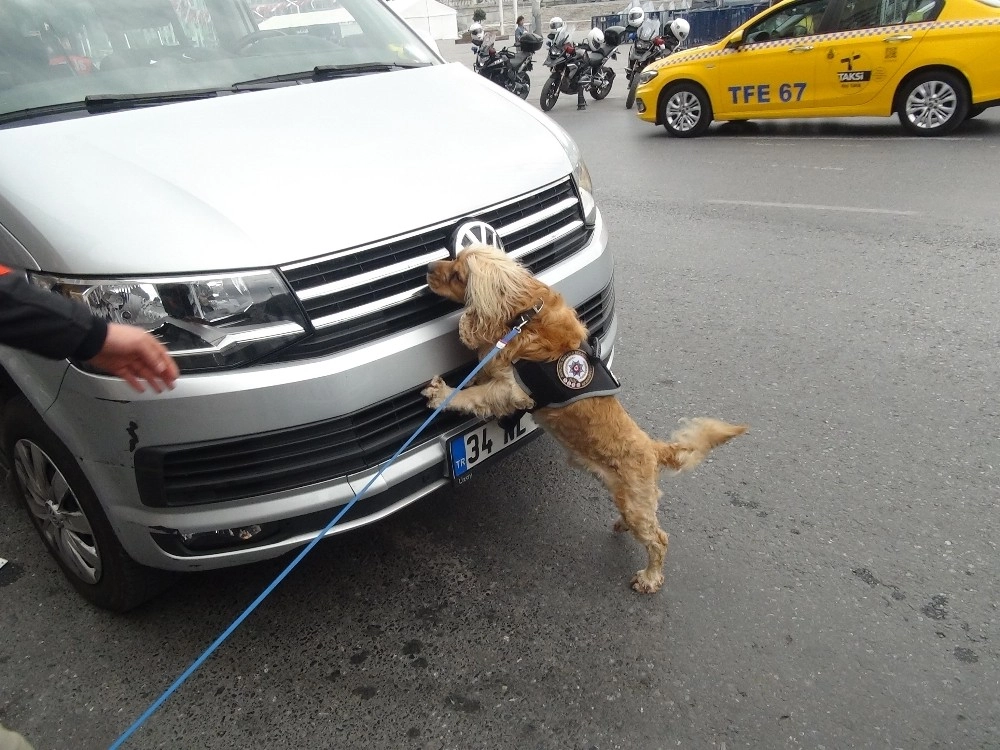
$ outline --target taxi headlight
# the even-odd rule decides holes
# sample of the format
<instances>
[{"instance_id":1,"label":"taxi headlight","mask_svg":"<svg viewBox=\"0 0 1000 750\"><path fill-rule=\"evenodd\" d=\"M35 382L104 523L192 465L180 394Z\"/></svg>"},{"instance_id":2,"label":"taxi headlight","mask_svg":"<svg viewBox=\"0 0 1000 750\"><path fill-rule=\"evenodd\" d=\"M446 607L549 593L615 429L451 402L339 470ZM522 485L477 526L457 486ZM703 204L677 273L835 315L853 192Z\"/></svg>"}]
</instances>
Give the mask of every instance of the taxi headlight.
<instances>
[{"instance_id":1,"label":"taxi headlight","mask_svg":"<svg viewBox=\"0 0 1000 750\"><path fill-rule=\"evenodd\" d=\"M246 365L306 335L308 325L290 290L275 269L167 277L96 279L76 279L44 274L31 274L32 283L86 304L94 314L110 322L135 325L152 332L173 355L182 373L233 368Z\"/></svg>"},{"instance_id":2,"label":"taxi headlight","mask_svg":"<svg viewBox=\"0 0 1000 750\"><path fill-rule=\"evenodd\" d=\"M658 70L646 70L641 73L639 77L639 85L643 85L654 79L658 74Z\"/></svg>"}]
</instances>

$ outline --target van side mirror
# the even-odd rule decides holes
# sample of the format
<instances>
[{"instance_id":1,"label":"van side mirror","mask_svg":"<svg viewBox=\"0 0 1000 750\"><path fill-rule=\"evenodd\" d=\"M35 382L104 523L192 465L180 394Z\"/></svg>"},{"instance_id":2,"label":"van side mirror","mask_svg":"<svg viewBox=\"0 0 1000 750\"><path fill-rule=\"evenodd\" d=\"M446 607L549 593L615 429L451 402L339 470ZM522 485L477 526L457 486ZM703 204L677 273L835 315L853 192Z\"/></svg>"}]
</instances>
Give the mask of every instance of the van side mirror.
<instances>
[{"instance_id":1,"label":"van side mirror","mask_svg":"<svg viewBox=\"0 0 1000 750\"><path fill-rule=\"evenodd\" d=\"M725 48L730 49L734 49L740 47L743 43L744 40L742 31L735 31L726 41Z\"/></svg>"}]
</instances>

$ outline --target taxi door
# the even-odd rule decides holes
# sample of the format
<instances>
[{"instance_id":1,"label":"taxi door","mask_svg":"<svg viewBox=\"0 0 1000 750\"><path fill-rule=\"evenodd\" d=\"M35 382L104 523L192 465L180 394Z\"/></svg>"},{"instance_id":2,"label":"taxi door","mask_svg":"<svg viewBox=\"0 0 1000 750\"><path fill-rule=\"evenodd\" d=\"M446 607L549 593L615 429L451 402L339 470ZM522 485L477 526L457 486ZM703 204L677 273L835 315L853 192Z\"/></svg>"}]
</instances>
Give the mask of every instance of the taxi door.
<instances>
[{"instance_id":1,"label":"taxi door","mask_svg":"<svg viewBox=\"0 0 1000 750\"><path fill-rule=\"evenodd\" d=\"M851 108L867 104L884 92L891 99L901 70L927 32L927 25L920 22L934 19L941 6L940 0L842 0L838 5L836 16L831 32L818 41L816 47L820 57L817 69L814 104L817 109ZM893 82L893 91L884 90Z\"/></svg>"},{"instance_id":2,"label":"taxi door","mask_svg":"<svg viewBox=\"0 0 1000 750\"><path fill-rule=\"evenodd\" d=\"M712 100L714 113L721 119L747 119L755 117L779 117L799 114L813 106L815 75L820 61L815 44L816 37L824 27L830 0L802 0L796 3L783 6L745 28L741 46L718 59L717 84Z\"/></svg>"}]
</instances>

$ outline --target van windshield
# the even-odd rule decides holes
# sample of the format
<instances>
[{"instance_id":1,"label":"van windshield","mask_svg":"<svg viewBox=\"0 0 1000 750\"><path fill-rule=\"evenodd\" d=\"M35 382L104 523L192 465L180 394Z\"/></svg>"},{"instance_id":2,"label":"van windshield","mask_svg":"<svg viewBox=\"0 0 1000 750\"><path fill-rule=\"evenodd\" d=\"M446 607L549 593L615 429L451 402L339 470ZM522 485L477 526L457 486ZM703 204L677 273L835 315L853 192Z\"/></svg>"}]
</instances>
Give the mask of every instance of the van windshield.
<instances>
[{"instance_id":1,"label":"van windshield","mask_svg":"<svg viewBox=\"0 0 1000 750\"><path fill-rule=\"evenodd\" d=\"M171 93L162 102L183 99L184 92L235 93L234 84L250 81L287 85L331 76L295 76L316 71L357 74L437 63L438 59L418 36L380 3L369 0L311 0L268 2L253 0L0 0L0 117L7 121L36 112L95 100L154 99L156 94Z\"/></svg>"}]
</instances>

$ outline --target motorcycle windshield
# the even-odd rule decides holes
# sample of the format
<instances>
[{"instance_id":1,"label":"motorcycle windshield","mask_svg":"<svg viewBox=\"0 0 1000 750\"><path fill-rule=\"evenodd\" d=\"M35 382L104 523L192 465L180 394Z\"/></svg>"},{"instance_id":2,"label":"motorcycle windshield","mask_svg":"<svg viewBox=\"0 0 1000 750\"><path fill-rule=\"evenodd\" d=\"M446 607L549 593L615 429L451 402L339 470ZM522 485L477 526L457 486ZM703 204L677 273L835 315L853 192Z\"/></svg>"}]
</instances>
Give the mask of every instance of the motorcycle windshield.
<instances>
[{"instance_id":1,"label":"motorcycle windshield","mask_svg":"<svg viewBox=\"0 0 1000 750\"><path fill-rule=\"evenodd\" d=\"M562 48L571 40L574 29L574 25L571 24L563 26L555 35L552 41L552 48L557 49L561 52Z\"/></svg>"},{"instance_id":2,"label":"motorcycle windshield","mask_svg":"<svg viewBox=\"0 0 1000 750\"><path fill-rule=\"evenodd\" d=\"M649 42L659 33L659 22L652 19L646 19L637 32L637 38L642 41Z\"/></svg>"}]
</instances>

